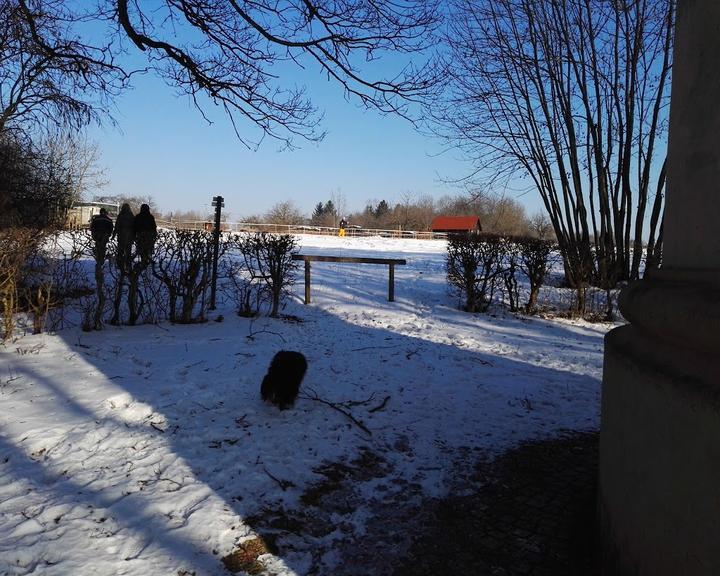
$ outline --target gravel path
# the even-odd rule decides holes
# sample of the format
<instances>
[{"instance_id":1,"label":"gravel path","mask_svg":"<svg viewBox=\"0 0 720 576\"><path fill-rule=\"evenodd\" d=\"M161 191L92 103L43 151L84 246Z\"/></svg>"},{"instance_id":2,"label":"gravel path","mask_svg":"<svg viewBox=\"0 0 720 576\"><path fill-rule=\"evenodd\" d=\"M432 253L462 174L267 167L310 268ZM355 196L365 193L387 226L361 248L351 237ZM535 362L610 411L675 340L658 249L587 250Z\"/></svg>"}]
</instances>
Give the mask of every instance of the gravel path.
<instances>
[{"instance_id":1,"label":"gravel path","mask_svg":"<svg viewBox=\"0 0 720 576\"><path fill-rule=\"evenodd\" d=\"M594 550L595 504L597 476L598 437L596 433L576 433L560 439L525 444L487 465L480 464L477 468L478 489L470 494L439 501L435 505L426 529L414 539L407 556L395 571L394 576L456 575L531 576L598 575Z\"/></svg>"},{"instance_id":2,"label":"gravel path","mask_svg":"<svg viewBox=\"0 0 720 576\"><path fill-rule=\"evenodd\" d=\"M423 496L420 486L405 482L388 483L383 491L370 501L362 500L357 487L373 479L387 479L393 476L384 459L371 451L364 452L354 461L346 464L332 463L318 470L327 480L307 490L303 497L304 508L298 511L268 510L260 517L249 519L270 547L281 554L300 544L305 548L314 540L332 533L337 534L332 547L319 545L314 548L314 560L306 575L363 576L370 574L403 576L598 576L594 542L598 447L598 434L570 432L553 440L526 443L494 460L478 458L478 451L468 451L465 461L477 463L466 472L458 472L452 498L430 499ZM346 514L355 509L365 509L369 514L360 535L351 525L337 524L338 514Z\"/></svg>"}]
</instances>

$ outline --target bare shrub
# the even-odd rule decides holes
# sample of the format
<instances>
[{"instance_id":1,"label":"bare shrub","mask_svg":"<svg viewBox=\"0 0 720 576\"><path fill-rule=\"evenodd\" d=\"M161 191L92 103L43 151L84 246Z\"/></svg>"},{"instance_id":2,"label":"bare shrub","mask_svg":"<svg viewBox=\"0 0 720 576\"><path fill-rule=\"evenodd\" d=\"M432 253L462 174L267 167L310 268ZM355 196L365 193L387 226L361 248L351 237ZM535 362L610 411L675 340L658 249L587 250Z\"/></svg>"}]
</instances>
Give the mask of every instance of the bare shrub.
<instances>
[{"instance_id":1,"label":"bare shrub","mask_svg":"<svg viewBox=\"0 0 720 576\"><path fill-rule=\"evenodd\" d=\"M143 295L138 293L140 284L139 277L146 271L149 264L141 261L137 258L138 254L133 244L123 247L122 254L119 245L115 243L110 246L109 260L115 263L110 267L108 272L112 280L112 315L109 323L115 325L120 324L124 311L127 315L127 324L135 325L141 312L144 301ZM125 301L125 306L123 309L123 301Z\"/></svg>"},{"instance_id":2,"label":"bare shrub","mask_svg":"<svg viewBox=\"0 0 720 576\"><path fill-rule=\"evenodd\" d=\"M508 300L509 309L513 312L519 311L520 292L517 274L520 262L519 246L513 238L503 238L501 254L503 262L500 273Z\"/></svg>"},{"instance_id":3,"label":"bare shrub","mask_svg":"<svg viewBox=\"0 0 720 576\"><path fill-rule=\"evenodd\" d=\"M605 287L592 287L588 288L583 319L590 322L607 322L612 321L615 317L615 311L620 288L625 283L620 283L615 288Z\"/></svg>"},{"instance_id":4,"label":"bare shrub","mask_svg":"<svg viewBox=\"0 0 720 576\"><path fill-rule=\"evenodd\" d=\"M52 268L52 262L43 246L48 237L42 234L37 236L36 241L29 245L23 255L24 259L20 266L16 284L18 300L18 308L16 312L21 311L29 315L32 323L32 330L35 335L41 333L45 325L45 320L51 305L54 305L54 287L52 283L52 278L49 272Z\"/></svg>"},{"instance_id":5,"label":"bare shrub","mask_svg":"<svg viewBox=\"0 0 720 576\"><path fill-rule=\"evenodd\" d=\"M127 318L126 324L133 326L139 323L156 323L168 315L169 304L167 295L163 289L162 272L159 274L151 267L155 265L152 259L165 257L165 252L156 253L155 235L151 234L144 242L132 242L120 245L120 237L108 246L108 260L115 264L109 267L108 275L112 280L112 285L107 292L112 295L112 316L109 323L117 325L121 323L123 317ZM174 233L169 231L165 233L165 246L171 246L176 243ZM184 256L173 249L168 250L177 257L184 258Z\"/></svg>"},{"instance_id":6,"label":"bare shrub","mask_svg":"<svg viewBox=\"0 0 720 576\"><path fill-rule=\"evenodd\" d=\"M50 307L54 304L52 285L50 281L45 281L35 286L26 287L23 296L23 300L28 313L31 315L32 321L33 334L39 334L44 330L46 321Z\"/></svg>"},{"instance_id":7,"label":"bare shrub","mask_svg":"<svg viewBox=\"0 0 720 576\"><path fill-rule=\"evenodd\" d=\"M260 279L264 281L270 293L271 304L270 317L278 317L281 300L286 291L294 282L295 278L294 274L297 269L297 263L292 260L292 255L296 251L297 241L293 236L267 233L256 233L256 234L238 237L238 246L244 258L246 268L251 279Z\"/></svg>"},{"instance_id":8,"label":"bare shrub","mask_svg":"<svg viewBox=\"0 0 720 576\"><path fill-rule=\"evenodd\" d=\"M11 336L15 315L21 312L30 315L33 333L41 333L49 325L52 330L65 326L67 305L83 295L93 292L88 275L86 260L92 253L92 241L87 231L66 232L61 235L29 231L25 229L6 229L0 235L0 280L3 305L2 317L7 337Z\"/></svg>"},{"instance_id":9,"label":"bare shrub","mask_svg":"<svg viewBox=\"0 0 720 576\"><path fill-rule=\"evenodd\" d=\"M104 263L106 259L107 251L107 243L99 242L95 242L93 249L93 256L95 260L94 272L96 291L96 307L92 322L92 328L98 330L102 327L102 317L104 308L107 301L107 293L105 287L105 282Z\"/></svg>"},{"instance_id":10,"label":"bare shrub","mask_svg":"<svg viewBox=\"0 0 720 576\"><path fill-rule=\"evenodd\" d=\"M460 295L465 297L465 310L472 312L483 312L487 310L492 300L498 276L502 272L503 250L503 241L501 236L493 234L460 234L450 236L448 240L448 251L446 263L448 282L457 289Z\"/></svg>"},{"instance_id":11,"label":"bare shrub","mask_svg":"<svg viewBox=\"0 0 720 576\"><path fill-rule=\"evenodd\" d=\"M102 319L107 307L108 295L112 288L108 286L104 262L109 259L112 252L112 244L106 244L100 253L95 241L88 230L71 230L48 238L38 256L42 272L36 275L34 281L30 283L35 287L43 283L49 283L52 290L50 306L47 310L51 329L59 329L74 323L66 314L67 310L81 311L81 324L84 330L101 329Z\"/></svg>"},{"instance_id":12,"label":"bare shrub","mask_svg":"<svg viewBox=\"0 0 720 576\"><path fill-rule=\"evenodd\" d=\"M167 291L169 318L171 322L188 323L205 321L209 303L205 295L211 284L213 253L213 237L210 232L195 230L177 230L175 231L159 231L155 247L155 256L152 266L153 275L163 284ZM221 242L219 254L223 254L226 249L226 242Z\"/></svg>"},{"instance_id":13,"label":"bare shrub","mask_svg":"<svg viewBox=\"0 0 720 576\"><path fill-rule=\"evenodd\" d=\"M67 310L77 309L79 301L83 298L92 295L95 291L91 285L87 259L92 254L92 240L87 230L75 230L62 232L63 244L59 245L59 235L54 235L53 239L46 243L48 266L47 270L53 290L53 299L48 310L50 329L55 330L60 329L73 322L66 315Z\"/></svg>"},{"instance_id":14,"label":"bare shrub","mask_svg":"<svg viewBox=\"0 0 720 576\"><path fill-rule=\"evenodd\" d=\"M35 252L43 237L43 233L23 228L8 228L0 231L0 296L1 302L0 313L2 317L2 340L4 341L12 337L15 327L15 316L19 309L22 295L25 285L26 263L30 255Z\"/></svg>"},{"instance_id":15,"label":"bare shrub","mask_svg":"<svg viewBox=\"0 0 720 576\"><path fill-rule=\"evenodd\" d=\"M555 246L553 242L541 238L529 237L520 237L515 240L519 250L519 266L523 273L527 276L530 286L530 291L528 301L525 306L526 313L531 314L536 311L538 295L547 275L549 268L549 257Z\"/></svg>"},{"instance_id":16,"label":"bare shrub","mask_svg":"<svg viewBox=\"0 0 720 576\"><path fill-rule=\"evenodd\" d=\"M82 324L85 329L99 329L101 325L101 318L107 298L107 290L105 283L104 263L110 256L113 247L104 239L100 242L93 238L89 230L71 230L45 235L34 251L26 255L24 267L25 275L23 282L24 290L24 306L33 316L34 332L42 331L48 318L52 329L63 328L67 323L66 308L81 310L83 318ZM94 299L85 298L91 293L95 295ZM92 304L93 311L87 308ZM94 286L90 278L94 278Z\"/></svg>"},{"instance_id":17,"label":"bare shrub","mask_svg":"<svg viewBox=\"0 0 720 576\"><path fill-rule=\"evenodd\" d=\"M245 264L244 260L238 260L231 258L226 258L219 263L223 281L220 289L231 298L235 303L237 314L244 317L254 317L258 315L265 304L270 301L270 293L266 283L261 278L253 277ZM234 236L232 242L237 247L238 236Z\"/></svg>"}]
</instances>

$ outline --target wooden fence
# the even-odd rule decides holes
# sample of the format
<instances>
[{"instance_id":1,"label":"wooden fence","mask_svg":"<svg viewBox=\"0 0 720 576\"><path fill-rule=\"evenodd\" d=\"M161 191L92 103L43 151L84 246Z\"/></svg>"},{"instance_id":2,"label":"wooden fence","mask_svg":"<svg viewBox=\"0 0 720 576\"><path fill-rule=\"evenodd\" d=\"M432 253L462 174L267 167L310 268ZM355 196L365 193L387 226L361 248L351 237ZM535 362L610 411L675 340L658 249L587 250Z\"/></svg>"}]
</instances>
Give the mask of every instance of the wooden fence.
<instances>
[{"instance_id":1,"label":"wooden fence","mask_svg":"<svg viewBox=\"0 0 720 576\"><path fill-rule=\"evenodd\" d=\"M305 225L288 225L265 223L223 222L220 229L224 232L263 232L285 234L309 234L337 236L339 229L335 227L325 227ZM447 233L434 233L430 231L420 231L369 229L351 226L346 229L346 237L371 237L378 236L387 238L426 239L447 239ZM158 226L167 228L193 230L205 230L212 231L213 223L209 221L173 221L157 220Z\"/></svg>"}]
</instances>

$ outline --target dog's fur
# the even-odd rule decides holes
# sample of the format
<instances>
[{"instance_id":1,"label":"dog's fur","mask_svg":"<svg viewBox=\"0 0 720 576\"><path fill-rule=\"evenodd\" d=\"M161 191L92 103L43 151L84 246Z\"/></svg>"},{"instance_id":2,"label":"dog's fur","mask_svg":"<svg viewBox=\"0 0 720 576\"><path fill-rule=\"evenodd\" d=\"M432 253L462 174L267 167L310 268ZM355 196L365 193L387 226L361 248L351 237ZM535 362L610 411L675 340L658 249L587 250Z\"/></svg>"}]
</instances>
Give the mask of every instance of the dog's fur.
<instances>
[{"instance_id":1,"label":"dog's fur","mask_svg":"<svg viewBox=\"0 0 720 576\"><path fill-rule=\"evenodd\" d=\"M302 380L307 369L307 361L303 354L293 351L279 351L274 357L262 382L261 389L261 396L263 400L276 405L282 410L292 406L297 398Z\"/></svg>"}]
</instances>

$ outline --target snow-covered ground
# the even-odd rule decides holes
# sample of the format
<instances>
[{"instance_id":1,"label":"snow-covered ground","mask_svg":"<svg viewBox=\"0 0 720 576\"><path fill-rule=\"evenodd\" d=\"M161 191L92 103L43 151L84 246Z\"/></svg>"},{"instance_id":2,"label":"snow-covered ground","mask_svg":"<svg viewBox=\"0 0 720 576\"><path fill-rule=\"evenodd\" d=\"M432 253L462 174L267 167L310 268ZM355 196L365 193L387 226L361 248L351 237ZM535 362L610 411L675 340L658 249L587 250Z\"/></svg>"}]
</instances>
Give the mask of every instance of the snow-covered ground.
<instances>
[{"instance_id":1,"label":"snow-covered ground","mask_svg":"<svg viewBox=\"0 0 720 576\"><path fill-rule=\"evenodd\" d=\"M312 264L312 305L303 305L302 268L282 319L237 317L230 302L222 303L207 324L110 327L89 334L76 329L16 339L0 347L0 574L169 576L228 574L221 559L276 521L276 553L259 556L268 574L336 574L347 560L343 543L369 538L373 516L387 506L409 506L408 498L440 497L458 488L458 479L479 454L495 454L527 439L598 428L603 336L611 326L558 319L522 318L497 310L494 314L470 315L458 309L458 299L448 292L444 271L445 242L301 236L302 253L407 258L408 265L396 267L396 302L387 302L387 267L362 264ZM283 412L259 401L259 385L273 355L281 349L302 351L309 361L301 395L294 408ZM347 505L329 504L322 495L343 493ZM350 480L352 495L327 484ZM305 529L313 522L325 522L325 529Z\"/></svg>"}]
</instances>

